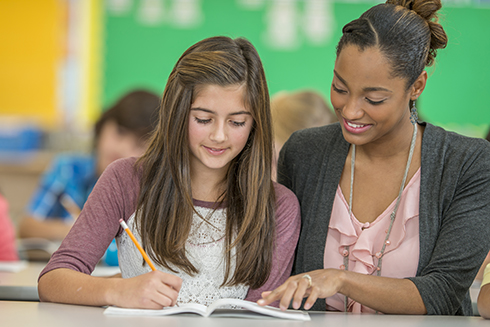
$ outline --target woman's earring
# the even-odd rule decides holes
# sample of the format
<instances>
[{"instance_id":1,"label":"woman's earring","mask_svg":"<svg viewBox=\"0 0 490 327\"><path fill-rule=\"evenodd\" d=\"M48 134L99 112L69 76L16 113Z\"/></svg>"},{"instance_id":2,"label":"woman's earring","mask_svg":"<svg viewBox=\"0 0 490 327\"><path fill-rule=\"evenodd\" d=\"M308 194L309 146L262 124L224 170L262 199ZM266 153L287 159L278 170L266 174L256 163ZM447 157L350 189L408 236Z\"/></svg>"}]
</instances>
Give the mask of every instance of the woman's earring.
<instances>
[{"instance_id":1,"label":"woman's earring","mask_svg":"<svg viewBox=\"0 0 490 327\"><path fill-rule=\"evenodd\" d=\"M415 106L415 101L413 101L412 104L412 108L410 110L410 119L412 124L415 125L417 123L418 119L417 108Z\"/></svg>"}]
</instances>

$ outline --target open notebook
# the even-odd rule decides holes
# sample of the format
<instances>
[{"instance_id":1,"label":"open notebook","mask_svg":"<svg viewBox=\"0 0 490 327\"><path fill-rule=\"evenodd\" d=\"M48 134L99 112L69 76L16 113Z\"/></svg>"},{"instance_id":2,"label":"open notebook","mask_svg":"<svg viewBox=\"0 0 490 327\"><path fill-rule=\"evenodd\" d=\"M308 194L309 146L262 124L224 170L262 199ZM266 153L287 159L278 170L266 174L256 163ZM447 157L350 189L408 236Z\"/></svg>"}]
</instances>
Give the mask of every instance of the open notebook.
<instances>
[{"instance_id":1,"label":"open notebook","mask_svg":"<svg viewBox=\"0 0 490 327\"><path fill-rule=\"evenodd\" d=\"M309 321L310 319L308 313L302 311L294 310L281 311L280 309L269 306L262 307L254 302L236 299L226 299L218 299L208 306L194 303L182 304L178 306L170 307L159 310L141 309L131 309L115 307L112 306L105 309L104 314L109 315L136 315L159 316L170 315L184 313L192 313L207 317L211 316L230 317L256 318L265 316L275 318L296 320Z\"/></svg>"}]
</instances>

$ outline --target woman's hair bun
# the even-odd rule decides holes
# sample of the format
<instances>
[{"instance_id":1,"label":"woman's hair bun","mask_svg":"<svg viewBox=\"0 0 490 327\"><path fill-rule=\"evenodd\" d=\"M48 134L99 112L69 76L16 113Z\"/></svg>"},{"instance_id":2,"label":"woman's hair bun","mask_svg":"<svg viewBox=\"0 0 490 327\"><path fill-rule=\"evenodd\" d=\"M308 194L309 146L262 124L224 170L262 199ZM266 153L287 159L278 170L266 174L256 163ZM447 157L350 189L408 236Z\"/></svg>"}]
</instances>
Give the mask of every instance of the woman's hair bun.
<instances>
[{"instance_id":1,"label":"woman's hair bun","mask_svg":"<svg viewBox=\"0 0 490 327\"><path fill-rule=\"evenodd\" d=\"M431 33L431 38L428 57L426 63L429 67L433 62L435 58L437 49L441 49L446 47L448 40L447 36L441 24L439 24L437 12L441 9L442 5L441 0L387 0L386 3L391 4L398 5L413 11L426 21Z\"/></svg>"},{"instance_id":2,"label":"woman's hair bun","mask_svg":"<svg viewBox=\"0 0 490 327\"><path fill-rule=\"evenodd\" d=\"M409 10L413 10L415 12L424 19L428 21L432 20L432 19L437 17L436 12L441 9L442 5L441 0L387 0L386 3L391 4L398 5L404 7Z\"/></svg>"}]
</instances>

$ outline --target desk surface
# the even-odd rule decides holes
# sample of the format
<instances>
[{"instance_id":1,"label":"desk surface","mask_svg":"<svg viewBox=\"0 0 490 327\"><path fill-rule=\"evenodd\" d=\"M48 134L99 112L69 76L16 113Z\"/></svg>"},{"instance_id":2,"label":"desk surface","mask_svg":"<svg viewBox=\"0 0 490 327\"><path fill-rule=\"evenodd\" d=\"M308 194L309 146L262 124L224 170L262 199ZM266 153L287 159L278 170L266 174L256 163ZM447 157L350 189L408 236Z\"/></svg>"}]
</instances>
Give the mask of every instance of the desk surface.
<instances>
[{"instance_id":1,"label":"desk surface","mask_svg":"<svg viewBox=\"0 0 490 327\"><path fill-rule=\"evenodd\" d=\"M0 271L0 300L38 301L37 285L37 281L39 274L47 263L29 262L26 268L16 273ZM109 276L115 274L120 271L118 267L97 266L92 274L93 276ZM478 313L476 302L479 290L479 283L475 282L470 289L473 305L473 310L476 315ZM486 326L490 327L490 323Z\"/></svg>"},{"instance_id":2,"label":"desk surface","mask_svg":"<svg viewBox=\"0 0 490 327\"><path fill-rule=\"evenodd\" d=\"M47 263L39 262L29 262L25 268L17 272L12 272L0 271L0 300L12 300L37 301L38 299L37 286L37 280L40 273ZM118 267L97 266L92 274L94 276L108 276L116 274L120 271Z\"/></svg>"},{"instance_id":3,"label":"desk surface","mask_svg":"<svg viewBox=\"0 0 490 327\"><path fill-rule=\"evenodd\" d=\"M249 327L253 324L266 327L271 326L309 326L362 327L375 327L386 326L409 327L461 327L490 326L490 321L479 317L433 316L407 316L385 315L361 315L337 313L322 313L316 312L310 313L312 320L308 322L295 321L266 318L258 320L254 319L224 318L205 318L194 315L179 315L160 317L112 316L103 315L103 308L49 303L29 302L16 302L0 301L1 325L5 327L16 326L47 326L51 327L80 326L86 327L113 326L123 327L128 326L143 326L147 327L158 326L175 326L184 327L197 325L201 327L211 326L215 327L226 326L240 327L245 326Z\"/></svg>"},{"instance_id":4,"label":"desk surface","mask_svg":"<svg viewBox=\"0 0 490 327\"><path fill-rule=\"evenodd\" d=\"M26 267L16 272L12 272L0 271L0 286L37 286L37 281L39 274L47 263L35 262L28 262Z\"/></svg>"},{"instance_id":5,"label":"desk surface","mask_svg":"<svg viewBox=\"0 0 490 327\"><path fill-rule=\"evenodd\" d=\"M12 272L0 271L0 286L33 286L37 287L37 280L41 271L45 267L47 263L41 262L28 262L27 266L23 269L17 272ZM108 276L113 275L120 272L119 267L101 266L97 265L92 275L95 276Z\"/></svg>"}]
</instances>

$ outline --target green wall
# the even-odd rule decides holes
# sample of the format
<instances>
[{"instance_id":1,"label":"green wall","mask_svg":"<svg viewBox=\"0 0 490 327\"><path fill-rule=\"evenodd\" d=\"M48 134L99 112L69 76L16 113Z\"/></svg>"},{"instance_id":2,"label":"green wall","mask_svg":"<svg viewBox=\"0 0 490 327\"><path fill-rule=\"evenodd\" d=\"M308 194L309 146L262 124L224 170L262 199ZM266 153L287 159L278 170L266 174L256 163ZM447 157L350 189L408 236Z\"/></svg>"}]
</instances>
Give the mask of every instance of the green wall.
<instances>
[{"instance_id":1,"label":"green wall","mask_svg":"<svg viewBox=\"0 0 490 327\"><path fill-rule=\"evenodd\" d=\"M291 90L307 88L318 90L328 98L333 66L335 58L335 47L341 33L342 26L357 17L376 2L349 3L337 1L331 4L334 21L331 38L322 44L312 44L298 25L297 32L299 41L294 49L280 50L272 47L265 37L266 24L274 2L270 0L252 1L259 3L254 9L246 8L241 4L245 0L197 0L201 8L201 17L193 28L178 28L169 20L151 25L144 25L137 19L141 1L135 0L128 11L118 14L106 9L105 20L105 50L103 58L103 104L107 105L127 90L136 87L146 87L159 93L163 91L168 75L179 56L192 44L206 37L217 35L226 35L232 37L246 37L255 45L263 61L271 95L281 90ZM439 51L435 67L430 69L428 85L418 104L419 110L427 121L470 136L483 137L490 123L490 110L486 109L486 93L490 86L490 66L488 62L490 55L490 5L467 2L457 7L454 3L443 6L441 21L449 37L448 48ZM295 5L298 12L304 11L305 1L296 1ZM168 11L172 1L162 1Z\"/></svg>"}]
</instances>

